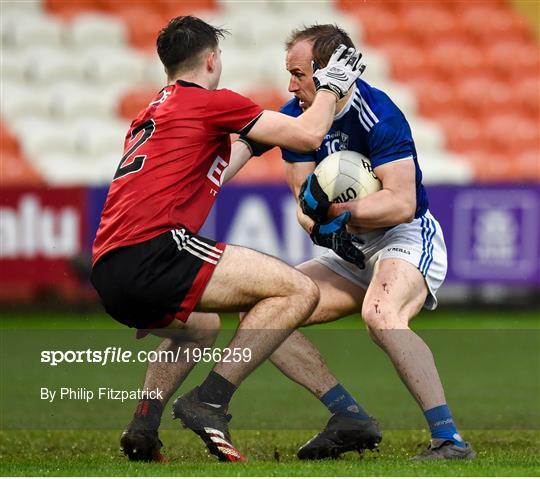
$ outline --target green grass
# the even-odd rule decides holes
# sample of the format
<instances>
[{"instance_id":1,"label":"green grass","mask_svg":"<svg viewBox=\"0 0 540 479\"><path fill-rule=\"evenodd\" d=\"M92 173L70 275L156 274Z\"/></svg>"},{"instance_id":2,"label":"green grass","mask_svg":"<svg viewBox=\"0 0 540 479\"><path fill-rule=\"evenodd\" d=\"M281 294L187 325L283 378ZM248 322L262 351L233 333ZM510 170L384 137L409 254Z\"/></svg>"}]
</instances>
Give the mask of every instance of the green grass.
<instances>
[{"instance_id":1,"label":"green grass","mask_svg":"<svg viewBox=\"0 0 540 479\"><path fill-rule=\"evenodd\" d=\"M163 419L161 435L170 464L149 464L129 463L118 452L119 433L131 415L135 402L66 401L47 404L39 399L39 387L57 388L64 386L95 388L102 386L130 389L139 387L145 368L144 363L108 366L67 364L52 367L40 363L40 351L46 349L96 349L115 346L133 350L152 349L156 342L155 337L135 342L133 333L101 314L2 314L0 329L0 475L107 476L394 476L531 476L540 474L540 321L534 311L478 311L444 310L420 315L414 325L433 350L445 387L448 401L465 436L478 452L478 460L465 463L416 464L407 459L424 448L429 437L420 411L400 381L385 355L370 341L358 318L347 318L341 321L304 330L321 351L335 375L382 424L385 436L378 452L366 453L362 458L350 452L342 460L304 463L295 458L296 449L325 423L329 413L310 394L288 380L269 364L264 364L244 382L231 404L233 436L237 445L251 460L246 464L221 464L208 457L201 441L191 432L179 429L167 413ZM200 363L180 388L180 392L188 390L204 378L212 365ZM223 318L224 332L217 345L224 346L236 323L232 315Z\"/></svg>"},{"instance_id":2,"label":"green grass","mask_svg":"<svg viewBox=\"0 0 540 479\"><path fill-rule=\"evenodd\" d=\"M295 450L309 437L310 431L232 431L237 445L250 456L246 464L222 464L207 456L201 442L189 431L164 431L162 437L165 444L164 452L171 461L167 464L130 463L117 451L118 431L10 431L1 433L0 457L2 474L12 476L250 476L502 476L534 476L540 473L539 449L540 443L537 431L492 432L488 431L469 431L467 435L479 454L475 462L413 463L408 458L425 446L425 434L418 431L388 431L378 452L368 452L362 457L355 453L348 453L340 460L332 461L300 462L295 457Z\"/></svg>"}]
</instances>

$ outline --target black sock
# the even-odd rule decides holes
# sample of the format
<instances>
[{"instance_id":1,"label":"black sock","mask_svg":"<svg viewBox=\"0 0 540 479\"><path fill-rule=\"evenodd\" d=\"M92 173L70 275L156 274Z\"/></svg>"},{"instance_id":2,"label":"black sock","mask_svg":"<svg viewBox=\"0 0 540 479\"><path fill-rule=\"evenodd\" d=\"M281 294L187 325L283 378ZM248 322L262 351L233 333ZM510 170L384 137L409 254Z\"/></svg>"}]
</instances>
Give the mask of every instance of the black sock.
<instances>
[{"instance_id":1,"label":"black sock","mask_svg":"<svg viewBox=\"0 0 540 479\"><path fill-rule=\"evenodd\" d=\"M162 403L156 399L144 399L139 401L133 417L139 426L148 430L156 430L159 428L163 409Z\"/></svg>"},{"instance_id":2,"label":"black sock","mask_svg":"<svg viewBox=\"0 0 540 479\"><path fill-rule=\"evenodd\" d=\"M233 395L236 390L236 386L220 375L212 371L204 381L199 388L198 395L200 401L214 405L224 406L227 407Z\"/></svg>"}]
</instances>

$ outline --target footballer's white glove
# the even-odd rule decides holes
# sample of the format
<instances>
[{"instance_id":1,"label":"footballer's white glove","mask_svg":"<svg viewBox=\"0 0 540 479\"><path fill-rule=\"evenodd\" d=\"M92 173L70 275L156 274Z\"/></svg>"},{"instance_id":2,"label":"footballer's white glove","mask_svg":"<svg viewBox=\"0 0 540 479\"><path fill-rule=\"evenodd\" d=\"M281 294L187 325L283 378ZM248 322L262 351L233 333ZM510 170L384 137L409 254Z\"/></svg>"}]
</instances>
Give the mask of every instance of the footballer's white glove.
<instances>
[{"instance_id":1,"label":"footballer's white glove","mask_svg":"<svg viewBox=\"0 0 540 479\"><path fill-rule=\"evenodd\" d=\"M323 89L330 91L335 94L338 100L344 97L353 84L360 76L366 68L365 64L360 63L362 54L354 48L348 48L342 43L334 52L330 58L326 67L318 69L316 64L313 65L314 71L313 78L317 91Z\"/></svg>"}]
</instances>

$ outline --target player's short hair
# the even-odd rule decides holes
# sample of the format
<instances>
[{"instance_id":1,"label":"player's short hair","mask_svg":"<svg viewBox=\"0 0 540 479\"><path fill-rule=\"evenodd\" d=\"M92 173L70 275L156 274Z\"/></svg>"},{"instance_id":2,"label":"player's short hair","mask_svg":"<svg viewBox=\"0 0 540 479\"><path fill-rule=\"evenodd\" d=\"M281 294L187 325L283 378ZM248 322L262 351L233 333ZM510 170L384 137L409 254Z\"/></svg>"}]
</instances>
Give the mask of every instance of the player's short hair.
<instances>
[{"instance_id":1,"label":"player's short hair","mask_svg":"<svg viewBox=\"0 0 540 479\"><path fill-rule=\"evenodd\" d=\"M156 41L158 55L165 68L168 75L172 75L182 71L190 70L198 66L201 54L208 49L217 49L219 40L229 33L227 30L210 25L197 17L189 16L179 16L169 21L168 25L161 30Z\"/></svg>"},{"instance_id":2,"label":"player's short hair","mask_svg":"<svg viewBox=\"0 0 540 479\"><path fill-rule=\"evenodd\" d=\"M313 47L313 60L321 67L325 67L334 51L341 43L349 47L355 47L349 35L342 29L336 25L332 24L326 24L320 25L316 24L300 29L293 30L285 44L286 50L290 50L297 42L306 40L312 43Z\"/></svg>"}]
</instances>

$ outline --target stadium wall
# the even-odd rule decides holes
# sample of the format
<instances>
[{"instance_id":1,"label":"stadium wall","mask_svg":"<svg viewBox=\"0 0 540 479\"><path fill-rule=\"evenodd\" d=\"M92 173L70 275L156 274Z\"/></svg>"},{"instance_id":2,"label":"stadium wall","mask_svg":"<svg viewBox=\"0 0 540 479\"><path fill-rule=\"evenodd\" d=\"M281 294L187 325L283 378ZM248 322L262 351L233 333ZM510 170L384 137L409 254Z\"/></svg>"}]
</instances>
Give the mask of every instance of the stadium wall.
<instances>
[{"instance_id":1,"label":"stadium wall","mask_svg":"<svg viewBox=\"0 0 540 479\"><path fill-rule=\"evenodd\" d=\"M0 301L30 301L41 297L58 296L64 300L96 299L88 280L91 247L107 191L106 187L52 188L33 188L4 188L0 200L0 235L2 242L0 250ZM449 256L448 285L476 286L488 284L540 289L540 184L491 185L474 184L466 186L442 185L429 187L431 210L439 220L444 230ZM245 245L279 257L292 264L297 264L314 256L318 252L296 222L295 203L286 185L235 185L225 186L201 233L229 243Z\"/></svg>"}]
</instances>

